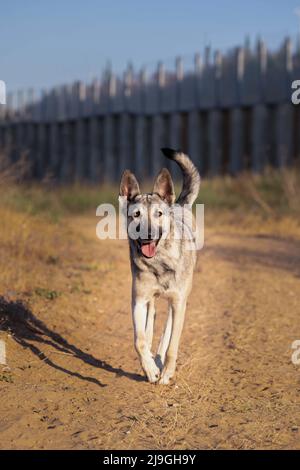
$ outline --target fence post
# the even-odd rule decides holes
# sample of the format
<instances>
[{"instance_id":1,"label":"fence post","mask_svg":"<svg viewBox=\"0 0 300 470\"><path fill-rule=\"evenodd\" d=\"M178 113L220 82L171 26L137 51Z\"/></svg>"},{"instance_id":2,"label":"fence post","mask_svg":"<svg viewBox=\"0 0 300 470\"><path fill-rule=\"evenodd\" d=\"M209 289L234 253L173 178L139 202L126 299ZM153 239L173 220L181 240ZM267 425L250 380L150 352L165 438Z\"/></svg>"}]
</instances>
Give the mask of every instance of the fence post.
<instances>
[{"instance_id":1,"label":"fence post","mask_svg":"<svg viewBox=\"0 0 300 470\"><path fill-rule=\"evenodd\" d=\"M215 55L215 60L214 67L215 73L214 77L215 89L215 100L214 107L216 108L209 112L208 125L209 157L209 171L211 175L215 175L219 174L221 169L222 153L222 115L221 111L217 108L220 104L220 81L222 77L222 55L218 50Z\"/></svg>"},{"instance_id":2,"label":"fence post","mask_svg":"<svg viewBox=\"0 0 300 470\"><path fill-rule=\"evenodd\" d=\"M57 124L56 122L52 122L50 123L49 136L50 158L50 162L49 169L50 173L53 177L57 177L58 163L58 131Z\"/></svg>"},{"instance_id":3,"label":"fence post","mask_svg":"<svg viewBox=\"0 0 300 470\"><path fill-rule=\"evenodd\" d=\"M6 118L5 132L4 145L5 156L10 160L12 158L13 150L13 135L12 116L13 96L11 92L7 94L5 118Z\"/></svg>"},{"instance_id":4,"label":"fence post","mask_svg":"<svg viewBox=\"0 0 300 470\"><path fill-rule=\"evenodd\" d=\"M64 121L61 125L61 137L62 141L61 145L62 149L63 159L60 171L60 177L61 181L66 182L71 182L74 177L74 174L72 170L72 162L74 147L72 128L72 124L68 121Z\"/></svg>"},{"instance_id":5,"label":"fence post","mask_svg":"<svg viewBox=\"0 0 300 470\"><path fill-rule=\"evenodd\" d=\"M47 148L46 143L46 136L44 118L44 100L46 96L45 90L43 90L41 95L41 99L36 103L37 111L37 149L36 172L37 176L40 180L45 174L47 169L45 165Z\"/></svg>"},{"instance_id":6,"label":"fence post","mask_svg":"<svg viewBox=\"0 0 300 470\"><path fill-rule=\"evenodd\" d=\"M131 167L132 171L135 171L134 164L132 147L131 119L129 113L129 109L130 101L132 98L132 93L133 75L132 66L129 64L123 78L123 110L120 116L120 145L119 158L118 172L123 172L127 167Z\"/></svg>"},{"instance_id":7,"label":"fence post","mask_svg":"<svg viewBox=\"0 0 300 470\"><path fill-rule=\"evenodd\" d=\"M32 174L34 177L36 154L36 126L33 120L34 93L34 89L30 89L27 93L26 108L26 116L27 122L25 134L25 149L27 145L27 151Z\"/></svg>"},{"instance_id":8,"label":"fence post","mask_svg":"<svg viewBox=\"0 0 300 470\"><path fill-rule=\"evenodd\" d=\"M188 117L188 153L192 158L194 160L195 164L201 166L201 160L202 156L200 148L200 145L203 137L202 134L200 115L199 111L196 109L189 112Z\"/></svg>"},{"instance_id":9,"label":"fence post","mask_svg":"<svg viewBox=\"0 0 300 470\"><path fill-rule=\"evenodd\" d=\"M203 137L202 132L199 107L200 101L200 92L199 85L201 84L202 68L202 63L200 54L196 53L194 59L194 75L195 85L194 89L195 101L196 105L194 109L188 113L188 152L196 164L201 168L201 160L203 156L201 153L201 145Z\"/></svg>"},{"instance_id":10,"label":"fence post","mask_svg":"<svg viewBox=\"0 0 300 470\"><path fill-rule=\"evenodd\" d=\"M163 117L160 112L161 108L161 99L162 89L165 85L165 71L163 63L159 61L157 69L157 80L156 85L158 98L157 109L152 119L152 146L151 171L151 176L156 176L161 166L162 162L162 156L160 148L164 146L165 132L164 126L165 126Z\"/></svg>"},{"instance_id":11,"label":"fence post","mask_svg":"<svg viewBox=\"0 0 300 470\"><path fill-rule=\"evenodd\" d=\"M244 68L245 60L243 48L237 48L235 59L235 79L236 101L234 108L230 112L230 145L229 170L231 174L235 174L244 168L244 150L243 146L244 140L244 114L241 108L241 87L244 76Z\"/></svg>"},{"instance_id":12,"label":"fence post","mask_svg":"<svg viewBox=\"0 0 300 470\"><path fill-rule=\"evenodd\" d=\"M182 147L181 138L181 114L177 111L173 111L171 115L170 122L170 146L173 148L178 149ZM176 95L176 108L179 109L180 105L180 101L181 85L183 78L183 63L181 57L177 57L175 62L176 72L176 87L175 91Z\"/></svg>"},{"instance_id":13,"label":"fence post","mask_svg":"<svg viewBox=\"0 0 300 470\"><path fill-rule=\"evenodd\" d=\"M171 114L170 121L170 146L175 149L182 149L181 134L182 126L180 113L176 112Z\"/></svg>"},{"instance_id":14,"label":"fence post","mask_svg":"<svg viewBox=\"0 0 300 470\"><path fill-rule=\"evenodd\" d=\"M62 90L64 105L63 115L64 117L63 121L61 124L61 128L62 150L63 159L60 172L60 179L65 182L70 182L74 176L72 173L72 163L73 153L74 147L72 137L73 137L72 130L72 125L69 120L71 115L71 108L72 86L64 86Z\"/></svg>"},{"instance_id":15,"label":"fence post","mask_svg":"<svg viewBox=\"0 0 300 470\"><path fill-rule=\"evenodd\" d=\"M53 177L57 177L58 173L59 161L59 140L57 118L57 89L53 89L49 98L50 125L49 132L50 161L49 166L50 173Z\"/></svg>"},{"instance_id":16,"label":"fence post","mask_svg":"<svg viewBox=\"0 0 300 470\"><path fill-rule=\"evenodd\" d=\"M172 112L170 116L169 125L169 136L167 136L167 141L163 143L164 146L167 145L175 149L180 149L187 152L187 149L183 147L182 137L183 133L183 123L182 114L180 113L181 103L182 84L184 76L183 62L181 57L177 57L175 61L175 80L176 78L175 87L175 108ZM168 159L167 161L163 162L166 167L170 169L175 180L181 179L181 173L177 165L172 164Z\"/></svg>"},{"instance_id":17,"label":"fence post","mask_svg":"<svg viewBox=\"0 0 300 470\"><path fill-rule=\"evenodd\" d=\"M85 169L87 165L86 166L87 151L86 144L85 127L85 123L83 117L83 111L84 103L86 96L86 87L84 83L80 81L77 85L77 97L76 95L77 103L77 115L75 123L75 179L79 181L83 179L86 175Z\"/></svg>"},{"instance_id":18,"label":"fence post","mask_svg":"<svg viewBox=\"0 0 300 470\"><path fill-rule=\"evenodd\" d=\"M285 88L285 96L287 103L279 104L276 115L276 166L281 167L291 164L293 156L292 154L293 142L293 110L291 102L291 79L293 66L291 45L291 41L288 37L284 42L283 51L283 62L282 67L284 68Z\"/></svg>"},{"instance_id":19,"label":"fence post","mask_svg":"<svg viewBox=\"0 0 300 470\"><path fill-rule=\"evenodd\" d=\"M292 135L293 127L293 112L292 105L288 103L279 105L276 114L276 164L279 168L283 167L292 163L293 133Z\"/></svg>"},{"instance_id":20,"label":"fence post","mask_svg":"<svg viewBox=\"0 0 300 470\"><path fill-rule=\"evenodd\" d=\"M267 133L267 125L268 113L265 104L266 71L267 69L267 50L265 44L259 39L257 46L258 74L258 103L253 107L252 122L252 168L254 172L259 172L265 167L267 159L267 143L266 139Z\"/></svg>"},{"instance_id":21,"label":"fence post","mask_svg":"<svg viewBox=\"0 0 300 470\"><path fill-rule=\"evenodd\" d=\"M136 173L138 177L143 177L147 176L146 161L146 151L145 147L146 143L145 134L146 130L145 115L145 89L147 81L147 76L145 67L140 71L139 80L139 92L140 96L139 105L139 111L135 118L134 135L135 142L134 146L135 150Z\"/></svg>"},{"instance_id":22,"label":"fence post","mask_svg":"<svg viewBox=\"0 0 300 470\"><path fill-rule=\"evenodd\" d=\"M89 120L89 140L90 144L89 167L89 176L91 181L95 182L99 181L100 177L100 167L101 169L100 158L102 157L101 152L101 139L103 138L102 131L100 127L100 120L98 114L98 109L100 97L100 81L96 79L93 81L91 90L92 96L91 98L92 102L92 115Z\"/></svg>"},{"instance_id":23,"label":"fence post","mask_svg":"<svg viewBox=\"0 0 300 470\"><path fill-rule=\"evenodd\" d=\"M114 162L115 158L114 151L114 121L112 111L112 102L116 94L116 78L114 74L109 70L108 81L108 93L107 100L108 104L105 117L104 118L104 176L105 180L109 181L113 181L115 176L114 171Z\"/></svg>"},{"instance_id":24,"label":"fence post","mask_svg":"<svg viewBox=\"0 0 300 470\"><path fill-rule=\"evenodd\" d=\"M89 120L89 138L90 144L89 173L89 177L92 182L98 182L100 178L100 161L101 155L100 144L102 137L100 125L100 121L98 116L92 116Z\"/></svg>"},{"instance_id":25,"label":"fence post","mask_svg":"<svg viewBox=\"0 0 300 470\"><path fill-rule=\"evenodd\" d=\"M22 156L24 149L24 121L23 123L24 115L24 94L23 90L19 90L17 94L17 113L16 134L16 144L17 158L23 157Z\"/></svg>"}]
</instances>

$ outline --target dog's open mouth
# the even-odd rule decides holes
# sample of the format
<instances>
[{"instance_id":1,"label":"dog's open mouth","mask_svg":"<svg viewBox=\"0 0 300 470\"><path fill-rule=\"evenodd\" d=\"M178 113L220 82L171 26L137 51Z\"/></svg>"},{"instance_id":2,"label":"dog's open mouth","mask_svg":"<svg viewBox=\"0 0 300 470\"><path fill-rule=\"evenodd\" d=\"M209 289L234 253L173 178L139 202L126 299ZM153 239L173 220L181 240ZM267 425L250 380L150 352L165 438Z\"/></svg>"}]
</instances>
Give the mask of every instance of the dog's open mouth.
<instances>
[{"instance_id":1,"label":"dog's open mouth","mask_svg":"<svg viewBox=\"0 0 300 470\"><path fill-rule=\"evenodd\" d=\"M139 239L138 241L138 245L141 252L143 256L144 256L147 258L151 258L155 256L157 251L157 245L159 241L160 240L143 240Z\"/></svg>"}]
</instances>

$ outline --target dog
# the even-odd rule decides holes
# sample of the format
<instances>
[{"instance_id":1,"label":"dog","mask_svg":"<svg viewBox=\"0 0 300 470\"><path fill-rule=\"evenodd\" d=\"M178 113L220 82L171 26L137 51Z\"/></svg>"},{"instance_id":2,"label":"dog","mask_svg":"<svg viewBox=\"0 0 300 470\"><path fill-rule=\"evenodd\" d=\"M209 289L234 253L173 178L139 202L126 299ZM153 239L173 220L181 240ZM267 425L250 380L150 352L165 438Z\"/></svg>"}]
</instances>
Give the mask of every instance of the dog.
<instances>
[{"instance_id":1,"label":"dog","mask_svg":"<svg viewBox=\"0 0 300 470\"><path fill-rule=\"evenodd\" d=\"M156 178L152 193L141 193L137 179L131 171L125 170L121 178L120 186L119 199L126 202L126 226L128 235L132 278L132 313L134 329L134 343L143 369L150 383L168 384L175 373L180 338L183 327L187 300L191 290L194 269L196 262L196 250L193 245L194 241L190 226L187 231L191 236L175 236L178 231L178 222L175 208L181 208L184 215L189 214L193 220L191 208L198 195L200 187L200 175L196 167L187 155L182 152L167 148L161 148L162 153L169 159L176 162L180 167L183 177L183 183L181 192L175 204L175 194L173 182L169 171L164 167ZM158 295L168 298L168 316L164 331L155 358L151 352L155 314L155 299Z\"/></svg>"}]
</instances>

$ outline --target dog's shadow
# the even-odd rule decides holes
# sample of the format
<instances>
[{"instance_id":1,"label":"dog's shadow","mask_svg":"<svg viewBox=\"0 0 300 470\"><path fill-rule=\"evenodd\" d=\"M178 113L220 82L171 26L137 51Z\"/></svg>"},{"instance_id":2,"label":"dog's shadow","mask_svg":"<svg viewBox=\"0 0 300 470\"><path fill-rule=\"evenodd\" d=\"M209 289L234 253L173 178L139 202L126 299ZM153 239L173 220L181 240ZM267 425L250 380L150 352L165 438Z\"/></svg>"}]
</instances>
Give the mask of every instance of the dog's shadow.
<instances>
[{"instance_id":1,"label":"dog's shadow","mask_svg":"<svg viewBox=\"0 0 300 470\"><path fill-rule=\"evenodd\" d=\"M95 384L101 387L107 386L94 377L84 376L79 373L70 370L57 364L43 353L39 346L43 344L51 346L55 350L63 354L67 354L81 360L88 365L110 372L119 376L124 376L132 380L139 381L146 381L144 377L138 374L127 372L120 368L116 368L104 361L98 359L71 344L58 333L51 330L40 320L21 302L9 301L0 296L0 330L9 332L15 341L25 348L27 348L42 361L53 368L69 375Z\"/></svg>"}]
</instances>

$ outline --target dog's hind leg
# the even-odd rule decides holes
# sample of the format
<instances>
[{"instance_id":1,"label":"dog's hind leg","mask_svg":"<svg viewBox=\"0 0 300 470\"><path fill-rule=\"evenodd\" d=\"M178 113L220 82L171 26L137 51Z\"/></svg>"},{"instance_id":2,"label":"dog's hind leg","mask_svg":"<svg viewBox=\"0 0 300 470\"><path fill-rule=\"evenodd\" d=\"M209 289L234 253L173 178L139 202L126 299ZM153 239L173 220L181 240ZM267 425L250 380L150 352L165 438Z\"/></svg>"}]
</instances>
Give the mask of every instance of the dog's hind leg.
<instances>
[{"instance_id":1,"label":"dog's hind leg","mask_svg":"<svg viewBox=\"0 0 300 470\"><path fill-rule=\"evenodd\" d=\"M175 372L179 343L183 327L185 314L186 304L186 300L178 300L172 304L172 328L169 346L166 354L166 358L159 382L161 384L168 384L170 379L172 378Z\"/></svg>"},{"instance_id":2,"label":"dog's hind leg","mask_svg":"<svg viewBox=\"0 0 300 470\"><path fill-rule=\"evenodd\" d=\"M165 360L165 356L169 345L171 335L172 327L172 310L170 304L169 306L168 317L166 323L164 332L161 337L156 357L155 356L155 361L158 367L159 367L162 371Z\"/></svg>"},{"instance_id":3,"label":"dog's hind leg","mask_svg":"<svg viewBox=\"0 0 300 470\"><path fill-rule=\"evenodd\" d=\"M155 302L153 298L152 300L150 300L147 307L148 307L147 315L146 330L145 329L146 339L150 350L151 350L153 338L154 325L155 317Z\"/></svg>"},{"instance_id":4,"label":"dog's hind leg","mask_svg":"<svg viewBox=\"0 0 300 470\"><path fill-rule=\"evenodd\" d=\"M150 350L146 337L147 308L147 301L143 299L135 299L133 306L133 317L135 340L135 347L139 356L141 363L142 367L146 374L149 382L156 382L159 378L160 374L160 370L156 365Z\"/></svg>"}]
</instances>

